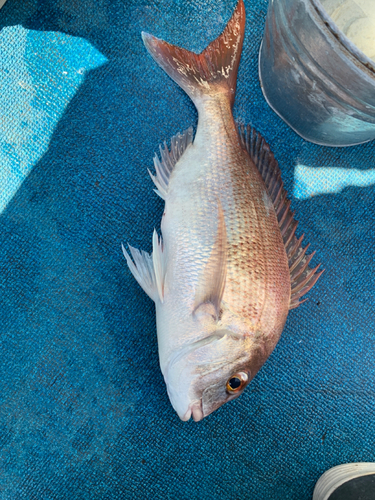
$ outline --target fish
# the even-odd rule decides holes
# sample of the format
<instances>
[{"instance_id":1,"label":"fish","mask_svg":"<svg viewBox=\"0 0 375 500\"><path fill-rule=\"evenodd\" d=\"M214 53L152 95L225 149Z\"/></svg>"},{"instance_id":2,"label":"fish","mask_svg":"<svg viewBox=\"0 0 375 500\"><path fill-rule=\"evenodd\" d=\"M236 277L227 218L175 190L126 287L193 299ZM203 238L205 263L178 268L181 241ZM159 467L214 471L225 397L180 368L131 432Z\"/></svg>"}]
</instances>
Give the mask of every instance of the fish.
<instances>
[{"instance_id":1,"label":"fish","mask_svg":"<svg viewBox=\"0 0 375 500\"><path fill-rule=\"evenodd\" d=\"M142 32L144 45L155 61L191 98L198 111L198 121L195 137L191 128L172 137L169 148L165 142L154 159L155 174L149 172L157 193L165 202L160 235L154 229L151 254L129 246L129 251L122 247L130 272L149 297L155 302L159 361L171 404L182 421L200 421L226 403L239 397L272 353L281 335L289 310L300 306L301 298L310 290L320 276L319 266L309 268L314 252L308 256L300 238L295 236L297 226L281 178L280 170L268 144L251 126L239 126L233 118L232 109L235 97L237 75L245 31L245 10L243 0L239 0L231 18L222 33L199 55Z\"/></svg>"}]
</instances>

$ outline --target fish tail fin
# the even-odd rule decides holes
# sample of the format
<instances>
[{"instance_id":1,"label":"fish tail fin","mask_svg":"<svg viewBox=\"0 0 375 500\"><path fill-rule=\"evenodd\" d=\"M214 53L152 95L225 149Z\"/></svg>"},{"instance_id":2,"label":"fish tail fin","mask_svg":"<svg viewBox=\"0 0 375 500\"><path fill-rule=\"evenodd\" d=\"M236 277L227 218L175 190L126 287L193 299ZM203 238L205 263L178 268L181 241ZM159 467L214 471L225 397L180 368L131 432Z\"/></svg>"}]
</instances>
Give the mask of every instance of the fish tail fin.
<instances>
[{"instance_id":1,"label":"fish tail fin","mask_svg":"<svg viewBox=\"0 0 375 500\"><path fill-rule=\"evenodd\" d=\"M227 94L233 106L235 95L237 74L241 53L244 35L245 21L245 10L243 0L239 0L232 16L222 34L212 42L199 54L181 48L170 44L151 35L143 32L142 36L145 46L154 59L177 84L182 87L196 105L204 95L211 95L221 93Z\"/></svg>"}]
</instances>

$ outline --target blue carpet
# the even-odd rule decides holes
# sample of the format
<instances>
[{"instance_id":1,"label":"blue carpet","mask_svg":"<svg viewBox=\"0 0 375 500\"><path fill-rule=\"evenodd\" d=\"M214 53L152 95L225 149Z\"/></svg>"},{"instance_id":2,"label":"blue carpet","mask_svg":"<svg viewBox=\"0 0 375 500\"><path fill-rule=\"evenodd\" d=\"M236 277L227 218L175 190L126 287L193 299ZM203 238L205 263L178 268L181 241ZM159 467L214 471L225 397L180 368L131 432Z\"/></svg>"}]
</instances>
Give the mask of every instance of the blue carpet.
<instances>
[{"instance_id":1,"label":"blue carpet","mask_svg":"<svg viewBox=\"0 0 375 500\"><path fill-rule=\"evenodd\" d=\"M198 424L181 422L170 405L158 364L154 306L132 277L119 248L122 241L150 251L153 227L159 227L164 203L154 195L147 171L159 143L198 121L191 100L157 66L142 46L141 29L198 52L220 33L234 9L234 0L157 0L9 0L0 12L0 185L0 447L0 499L37 499L310 500L316 479L329 467L348 461L374 461L375 406L375 255L375 142L342 150L310 145L294 133L268 108L260 90L257 73L257 58L266 15L267 0L246 0L247 25L234 114L239 121L252 124L267 138L278 160L300 224L299 231L317 252L314 262L321 262L327 271L309 294L309 302L289 314L283 336L272 356L241 398L225 406Z\"/></svg>"}]
</instances>

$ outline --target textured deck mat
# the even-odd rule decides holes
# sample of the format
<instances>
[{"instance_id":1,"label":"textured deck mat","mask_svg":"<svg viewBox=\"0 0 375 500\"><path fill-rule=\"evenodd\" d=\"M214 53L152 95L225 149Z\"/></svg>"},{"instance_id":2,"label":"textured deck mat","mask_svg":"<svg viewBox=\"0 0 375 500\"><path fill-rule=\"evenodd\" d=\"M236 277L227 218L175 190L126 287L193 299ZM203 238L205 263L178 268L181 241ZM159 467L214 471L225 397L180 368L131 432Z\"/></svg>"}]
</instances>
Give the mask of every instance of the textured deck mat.
<instances>
[{"instance_id":1,"label":"textured deck mat","mask_svg":"<svg viewBox=\"0 0 375 500\"><path fill-rule=\"evenodd\" d=\"M316 480L327 468L348 461L374 461L375 407L375 142L340 150L309 144L289 129L268 107L262 95L257 77L257 59L267 8L266 0L246 0L247 25L234 114L239 121L252 124L266 137L278 160L300 224L298 234L304 232L326 272L309 294L309 301L290 313L284 333L274 353L243 396L197 424L181 422L170 405L158 364L154 306L129 273L119 245L125 241L150 252L153 227L159 227L164 203L154 194L147 170L160 143L197 122L197 114L189 98L157 66L142 46L141 29L198 52L220 33L234 9L234 0L153 1L125 0L8 0L0 13L0 415L0 499L37 499L310 500Z\"/></svg>"}]
</instances>

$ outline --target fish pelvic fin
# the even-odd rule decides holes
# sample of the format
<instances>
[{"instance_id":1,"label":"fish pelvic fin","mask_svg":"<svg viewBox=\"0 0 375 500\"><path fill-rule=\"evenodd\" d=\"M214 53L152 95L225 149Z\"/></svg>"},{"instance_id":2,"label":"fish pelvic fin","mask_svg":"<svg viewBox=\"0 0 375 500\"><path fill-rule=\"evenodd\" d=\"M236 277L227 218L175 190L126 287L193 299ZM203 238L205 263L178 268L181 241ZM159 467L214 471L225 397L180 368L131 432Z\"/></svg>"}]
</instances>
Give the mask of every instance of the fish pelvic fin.
<instances>
[{"instance_id":1,"label":"fish pelvic fin","mask_svg":"<svg viewBox=\"0 0 375 500\"><path fill-rule=\"evenodd\" d=\"M287 192L284 188L280 170L278 163L265 140L253 127L249 126L238 125L238 130L242 146L248 153L261 175L274 206L285 248L288 260L291 280L291 295L289 309L294 309L307 300L300 300L315 284L325 270L319 270L320 264L313 268L309 267L310 262L315 254L314 252L307 256L308 244L305 248L301 245L304 236L297 238L295 235L298 223L294 217L294 213L290 208L291 203L287 196Z\"/></svg>"},{"instance_id":2,"label":"fish pelvic fin","mask_svg":"<svg viewBox=\"0 0 375 500\"><path fill-rule=\"evenodd\" d=\"M122 250L128 265L130 271L138 283L147 295L154 301L156 301L158 294L152 255L150 255L146 252L133 248L129 244L130 256L122 244Z\"/></svg>"},{"instance_id":3,"label":"fish pelvic fin","mask_svg":"<svg viewBox=\"0 0 375 500\"><path fill-rule=\"evenodd\" d=\"M199 281L195 296L194 315L198 312L205 314L211 314L217 321L220 316L220 307L225 288L227 269L227 236L226 227L223 209L220 200L218 200L218 222L216 238L210 255Z\"/></svg>"},{"instance_id":4,"label":"fish pelvic fin","mask_svg":"<svg viewBox=\"0 0 375 500\"><path fill-rule=\"evenodd\" d=\"M163 246L162 239L158 237L156 230L154 230L153 237L153 252L151 255L146 252L133 248L129 244L130 256L122 244L122 250L130 270L136 280L148 296L155 302L159 298L162 303L164 299L164 282L166 266L165 261L165 255L163 251Z\"/></svg>"},{"instance_id":5,"label":"fish pelvic fin","mask_svg":"<svg viewBox=\"0 0 375 500\"><path fill-rule=\"evenodd\" d=\"M170 44L142 31L143 41L148 51L154 59L175 82L188 94L195 104L201 98L206 95L227 94L233 107L235 95L237 74L243 43L245 24L245 9L243 0L239 0L232 16L221 35L212 42L199 54L187 50Z\"/></svg>"}]
</instances>

